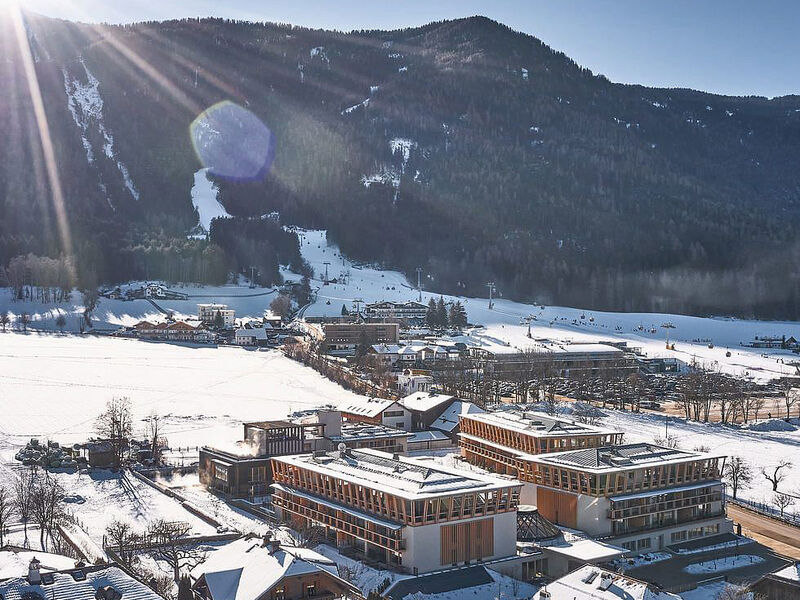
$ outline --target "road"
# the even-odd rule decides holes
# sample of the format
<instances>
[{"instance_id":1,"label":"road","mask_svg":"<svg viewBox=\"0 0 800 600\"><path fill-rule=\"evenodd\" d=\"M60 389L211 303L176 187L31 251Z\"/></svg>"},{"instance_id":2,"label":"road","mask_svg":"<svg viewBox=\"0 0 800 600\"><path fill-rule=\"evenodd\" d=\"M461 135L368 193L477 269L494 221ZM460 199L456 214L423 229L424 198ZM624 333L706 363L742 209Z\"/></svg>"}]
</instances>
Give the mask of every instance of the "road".
<instances>
[{"instance_id":1,"label":"road","mask_svg":"<svg viewBox=\"0 0 800 600\"><path fill-rule=\"evenodd\" d=\"M779 520L766 517L731 503L726 503L727 515L734 523L741 524L743 534L754 539L778 553L796 560L800 560L800 528L783 523Z\"/></svg>"}]
</instances>

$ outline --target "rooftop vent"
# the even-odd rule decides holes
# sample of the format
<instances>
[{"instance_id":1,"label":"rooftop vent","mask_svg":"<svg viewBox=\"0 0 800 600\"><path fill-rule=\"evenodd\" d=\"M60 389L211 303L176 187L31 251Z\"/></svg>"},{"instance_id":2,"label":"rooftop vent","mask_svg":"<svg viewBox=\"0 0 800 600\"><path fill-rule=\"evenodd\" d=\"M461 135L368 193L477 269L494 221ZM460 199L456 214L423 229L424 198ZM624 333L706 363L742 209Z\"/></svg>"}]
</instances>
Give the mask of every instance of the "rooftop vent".
<instances>
[{"instance_id":1,"label":"rooftop vent","mask_svg":"<svg viewBox=\"0 0 800 600\"><path fill-rule=\"evenodd\" d=\"M582 581L587 584L590 584L595 580L599 573L598 571L591 571L588 575L584 577Z\"/></svg>"},{"instance_id":2,"label":"rooftop vent","mask_svg":"<svg viewBox=\"0 0 800 600\"><path fill-rule=\"evenodd\" d=\"M551 596L550 592L545 589L547 588L542 588L539 595L540 599L545 600L547 600L551 598Z\"/></svg>"},{"instance_id":3,"label":"rooftop vent","mask_svg":"<svg viewBox=\"0 0 800 600\"><path fill-rule=\"evenodd\" d=\"M604 591L608 590L611 586L613 582L613 578L611 574L604 573L601 578L600 583L598 587L600 590Z\"/></svg>"}]
</instances>

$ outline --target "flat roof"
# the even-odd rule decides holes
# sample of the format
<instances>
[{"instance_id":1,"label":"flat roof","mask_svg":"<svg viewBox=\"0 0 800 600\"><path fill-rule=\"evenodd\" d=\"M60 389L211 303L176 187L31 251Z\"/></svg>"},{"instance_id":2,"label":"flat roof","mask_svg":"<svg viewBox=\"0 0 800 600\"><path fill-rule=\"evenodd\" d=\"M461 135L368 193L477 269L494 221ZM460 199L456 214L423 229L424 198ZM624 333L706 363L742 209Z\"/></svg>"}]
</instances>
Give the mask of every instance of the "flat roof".
<instances>
[{"instance_id":1,"label":"flat roof","mask_svg":"<svg viewBox=\"0 0 800 600\"><path fill-rule=\"evenodd\" d=\"M387 438L408 437L412 435L411 433L395 428L382 425L378 425L357 423L343 423L341 430L341 435L328 435L327 438L335 442L371 439L380 439Z\"/></svg>"},{"instance_id":2,"label":"flat roof","mask_svg":"<svg viewBox=\"0 0 800 600\"><path fill-rule=\"evenodd\" d=\"M455 396L444 394L440 394L433 392L424 392L420 391L408 395L399 400L399 403L408 410L420 412L426 412L447 403L455 400Z\"/></svg>"},{"instance_id":3,"label":"flat roof","mask_svg":"<svg viewBox=\"0 0 800 600\"><path fill-rule=\"evenodd\" d=\"M552 437L563 436L568 437L586 435L607 435L621 433L612 429L581 423L567 418L551 416L541 412L533 411L506 410L493 412L461 414L463 418L478 421L523 433L533 437Z\"/></svg>"},{"instance_id":4,"label":"flat roof","mask_svg":"<svg viewBox=\"0 0 800 600\"><path fill-rule=\"evenodd\" d=\"M724 454L712 454L694 451L687 451L659 446L647 443L637 443L624 445L585 449L536 455L530 457L530 461L550 466L560 466L574 468L589 472L597 473L623 471L636 469L648 466L659 466L699 460L725 458Z\"/></svg>"},{"instance_id":5,"label":"flat roof","mask_svg":"<svg viewBox=\"0 0 800 600\"><path fill-rule=\"evenodd\" d=\"M522 486L519 481L452 469L402 456L395 458L391 454L369 449L353 449L341 453L337 451L321 455L307 454L277 457L273 460L332 476L347 482L414 500L471 492L489 491Z\"/></svg>"}]
</instances>

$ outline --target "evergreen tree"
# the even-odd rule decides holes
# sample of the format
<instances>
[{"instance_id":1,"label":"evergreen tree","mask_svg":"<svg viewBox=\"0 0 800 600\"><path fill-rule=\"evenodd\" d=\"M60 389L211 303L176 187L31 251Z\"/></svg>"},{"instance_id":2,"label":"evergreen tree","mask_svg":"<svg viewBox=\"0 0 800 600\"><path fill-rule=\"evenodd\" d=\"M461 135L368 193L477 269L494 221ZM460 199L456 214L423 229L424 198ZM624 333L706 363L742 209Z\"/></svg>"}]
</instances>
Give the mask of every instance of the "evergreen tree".
<instances>
[{"instance_id":1,"label":"evergreen tree","mask_svg":"<svg viewBox=\"0 0 800 600\"><path fill-rule=\"evenodd\" d=\"M463 305L459 300L450 305L449 314L449 321L451 326L457 329L463 329L467 324L468 320L466 311Z\"/></svg>"},{"instance_id":2,"label":"evergreen tree","mask_svg":"<svg viewBox=\"0 0 800 600\"><path fill-rule=\"evenodd\" d=\"M214 319L214 327L219 330L223 328L224 326L224 321L220 311L218 310L217 309Z\"/></svg>"},{"instance_id":3,"label":"evergreen tree","mask_svg":"<svg viewBox=\"0 0 800 600\"><path fill-rule=\"evenodd\" d=\"M349 316L349 312L347 309L345 304L342 305L341 314L343 316Z\"/></svg>"},{"instance_id":4,"label":"evergreen tree","mask_svg":"<svg viewBox=\"0 0 800 600\"><path fill-rule=\"evenodd\" d=\"M432 297L429 301L426 316L426 324L428 328L432 329L436 329L438 324L437 311L437 305L435 300Z\"/></svg>"},{"instance_id":5,"label":"evergreen tree","mask_svg":"<svg viewBox=\"0 0 800 600\"><path fill-rule=\"evenodd\" d=\"M300 286L296 288L295 293L295 298L297 302L298 306L302 307L309 303L311 298L311 293L310 280L308 276L304 275L301 280Z\"/></svg>"},{"instance_id":6,"label":"evergreen tree","mask_svg":"<svg viewBox=\"0 0 800 600\"><path fill-rule=\"evenodd\" d=\"M448 327L448 311L445 303L441 295L436 304L436 320L438 328L444 329Z\"/></svg>"}]
</instances>

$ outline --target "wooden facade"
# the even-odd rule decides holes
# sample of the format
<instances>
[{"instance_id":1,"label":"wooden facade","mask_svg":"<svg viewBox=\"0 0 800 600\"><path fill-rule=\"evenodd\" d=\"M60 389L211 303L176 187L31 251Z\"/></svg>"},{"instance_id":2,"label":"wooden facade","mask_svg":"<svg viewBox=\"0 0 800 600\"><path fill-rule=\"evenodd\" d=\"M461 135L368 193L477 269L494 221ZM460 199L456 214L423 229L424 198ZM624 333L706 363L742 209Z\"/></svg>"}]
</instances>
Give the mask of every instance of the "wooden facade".
<instances>
[{"instance_id":1,"label":"wooden facade","mask_svg":"<svg viewBox=\"0 0 800 600\"><path fill-rule=\"evenodd\" d=\"M537 493L537 507L541 515L555 524L573 528L577 528L577 502L578 498L576 495L546 488L538 488Z\"/></svg>"},{"instance_id":2,"label":"wooden facade","mask_svg":"<svg viewBox=\"0 0 800 600\"><path fill-rule=\"evenodd\" d=\"M492 556L494 552L494 522L492 518L452 524L442 526L440 538L440 564L445 565L449 564L453 565Z\"/></svg>"},{"instance_id":3,"label":"wooden facade","mask_svg":"<svg viewBox=\"0 0 800 600\"><path fill-rule=\"evenodd\" d=\"M523 481L531 481L532 467L522 454L534 455L615 445L622 443L623 433L588 430L581 432L577 431L569 434L560 431L549 434L540 432L526 432L516 428L508 427L465 415L459 418L461 455L470 463L497 473L512 475Z\"/></svg>"}]
</instances>

